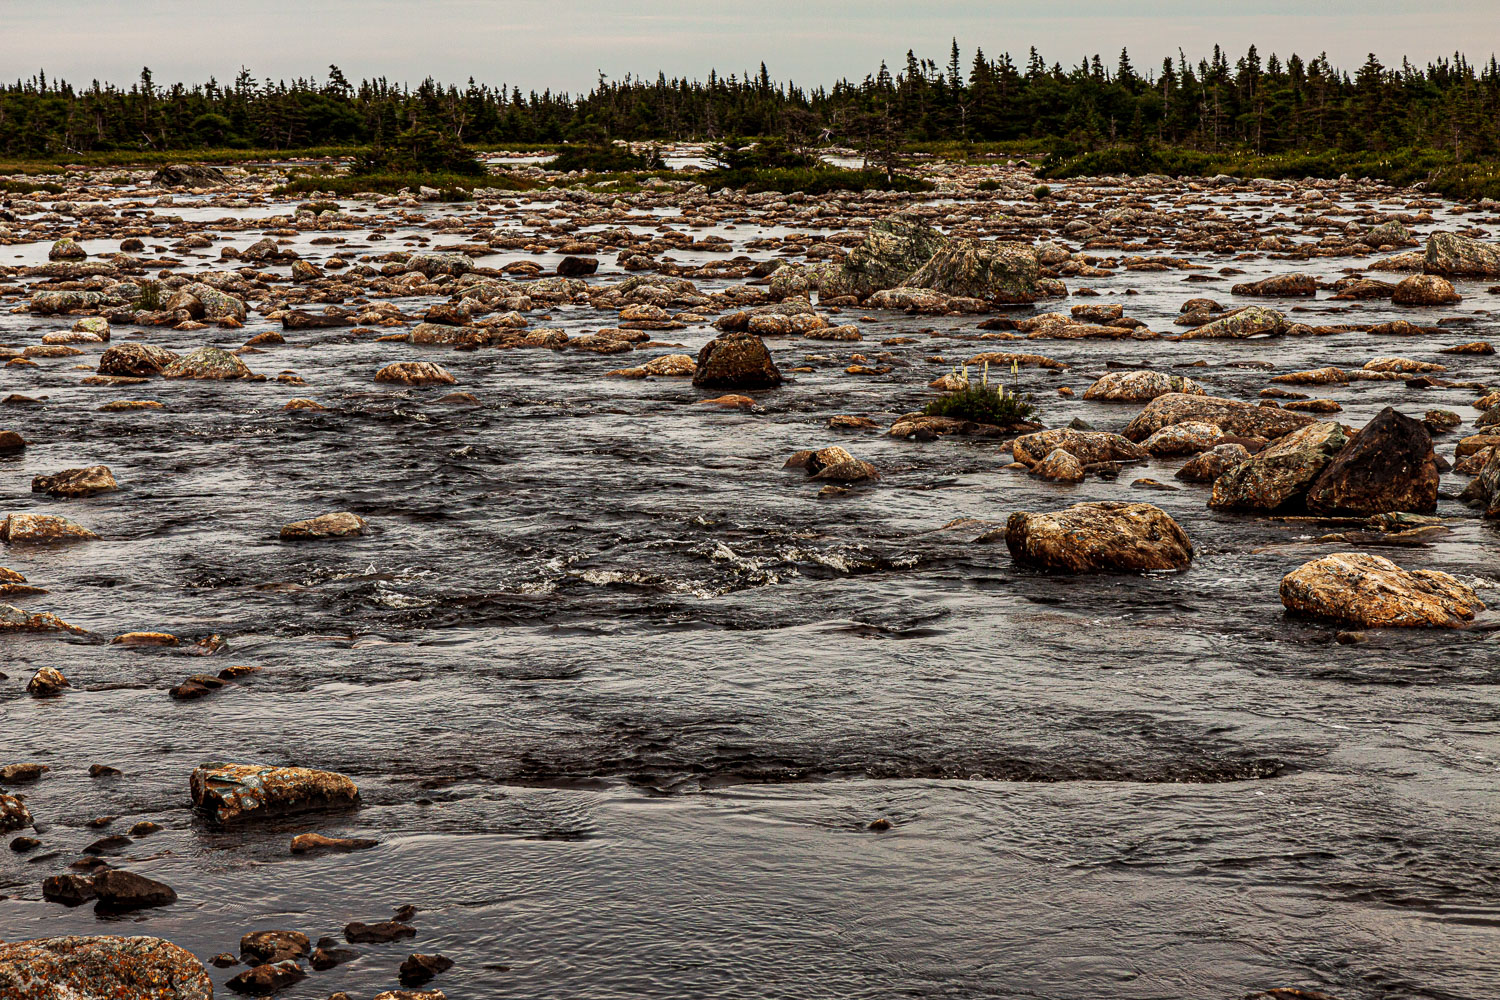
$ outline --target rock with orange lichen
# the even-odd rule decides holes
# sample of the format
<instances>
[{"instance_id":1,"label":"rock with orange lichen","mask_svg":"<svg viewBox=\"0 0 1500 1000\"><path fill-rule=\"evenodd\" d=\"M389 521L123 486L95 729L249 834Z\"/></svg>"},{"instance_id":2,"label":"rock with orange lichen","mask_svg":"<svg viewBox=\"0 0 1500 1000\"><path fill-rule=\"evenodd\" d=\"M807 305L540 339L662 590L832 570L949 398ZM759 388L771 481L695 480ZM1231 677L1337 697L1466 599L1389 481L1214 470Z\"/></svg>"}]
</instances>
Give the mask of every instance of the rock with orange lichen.
<instances>
[{"instance_id":1,"label":"rock with orange lichen","mask_svg":"<svg viewBox=\"0 0 1500 1000\"><path fill-rule=\"evenodd\" d=\"M359 806L359 793L355 782L342 774L306 768L209 762L195 769L189 779L193 804L219 823L228 824L253 819L327 809L353 808Z\"/></svg>"},{"instance_id":2,"label":"rock with orange lichen","mask_svg":"<svg viewBox=\"0 0 1500 1000\"><path fill-rule=\"evenodd\" d=\"M0 997L11 1000L211 1000L213 994L212 982L202 964L189 952L160 938L148 937L80 936L30 940L0 945Z\"/></svg>"}]
</instances>

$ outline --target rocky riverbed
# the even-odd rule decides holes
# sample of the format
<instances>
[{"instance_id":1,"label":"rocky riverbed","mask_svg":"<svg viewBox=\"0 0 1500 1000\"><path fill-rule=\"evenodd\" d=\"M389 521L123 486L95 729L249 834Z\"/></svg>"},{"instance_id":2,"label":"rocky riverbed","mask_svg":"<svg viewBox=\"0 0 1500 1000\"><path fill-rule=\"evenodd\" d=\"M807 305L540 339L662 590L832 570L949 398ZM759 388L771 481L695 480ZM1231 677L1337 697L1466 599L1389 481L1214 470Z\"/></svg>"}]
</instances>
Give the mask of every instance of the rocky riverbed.
<instances>
[{"instance_id":1,"label":"rocky riverbed","mask_svg":"<svg viewBox=\"0 0 1500 1000\"><path fill-rule=\"evenodd\" d=\"M475 189L472 202L279 196L285 165L203 171L70 170L0 204L0 642L0 940L0 975L0 987L47 997L27 975L166 977L140 997L272 992L297 1000L410 989L456 997L831 996L1239 997L1285 986L1337 998L1482 998L1500 985L1496 781L1500 664L1500 364L1492 350L1500 292L1500 205L1454 203L1370 182L1082 178L1040 195L1025 163L923 164L932 192L812 197L707 190L688 170L633 190L577 186L535 164L510 164L536 190ZM1005 426L921 414L938 395L987 379L1031 396L1035 413Z\"/></svg>"}]
</instances>

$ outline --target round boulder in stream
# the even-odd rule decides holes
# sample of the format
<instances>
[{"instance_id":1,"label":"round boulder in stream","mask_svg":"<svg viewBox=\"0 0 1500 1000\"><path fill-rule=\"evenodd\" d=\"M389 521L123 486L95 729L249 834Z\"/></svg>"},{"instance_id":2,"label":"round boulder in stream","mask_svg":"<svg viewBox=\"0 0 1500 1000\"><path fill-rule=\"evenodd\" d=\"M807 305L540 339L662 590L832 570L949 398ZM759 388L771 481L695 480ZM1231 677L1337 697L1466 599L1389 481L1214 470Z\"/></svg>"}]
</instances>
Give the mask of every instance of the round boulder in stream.
<instances>
[{"instance_id":1,"label":"round boulder in stream","mask_svg":"<svg viewBox=\"0 0 1500 1000\"><path fill-rule=\"evenodd\" d=\"M1185 569L1193 558L1193 545L1173 518L1158 507L1146 503L1091 502L1048 513L1017 512L1011 515L1006 526L1006 543L1015 561L1049 570L1072 573L1123 572Z\"/></svg>"},{"instance_id":2,"label":"round boulder in stream","mask_svg":"<svg viewBox=\"0 0 1500 1000\"><path fill-rule=\"evenodd\" d=\"M765 345L758 336L748 333L726 333L707 343L700 351L693 380L695 387L714 388L763 389L781 385L782 377Z\"/></svg>"},{"instance_id":3,"label":"round boulder in stream","mask_svg":"<svg viewBox=\"0 0 1500 1000\"><path fill-rule=\"evenodd\" d=\"M1365 627L1417 627L1464 628L1484 606L1474 591L1449 574L1431 570L1405 570L1386 558L1363 553L1335 553L1306 563L1284 576L1279 589L1283 605L1291 611Z\"/></svg>"}]
</instances>

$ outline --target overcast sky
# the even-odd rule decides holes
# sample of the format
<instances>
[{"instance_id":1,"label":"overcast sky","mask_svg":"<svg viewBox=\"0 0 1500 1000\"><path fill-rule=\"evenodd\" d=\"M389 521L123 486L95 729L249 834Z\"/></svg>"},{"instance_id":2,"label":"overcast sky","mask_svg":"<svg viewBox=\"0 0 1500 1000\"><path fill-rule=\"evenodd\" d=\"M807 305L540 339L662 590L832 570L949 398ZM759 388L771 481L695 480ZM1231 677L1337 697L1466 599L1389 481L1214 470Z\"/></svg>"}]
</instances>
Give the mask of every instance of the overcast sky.
<instances>
[{"instance_id":1,"label":"overcast sky","mask_svg":"<svg viewBox=\"0 0 1500 1000\"><path fill-rule=\"evenodd\" d=\"M958 37L966 68L976 45L992 56L1008 50L1022 63L1031 44L1049 61L1071 66L1097 51L1110 66L1126 45L1139 72L1156 67L1180 47L1195 61L1219 43L1235 58L1254 42L1263 56L1297 51L1306 58L1326 50L1336 64L1353 70L1373 51L1388 65L1408 56L1417 64L1461 50L1477 63L1500 51L1500 0L956 0L895 3L858 0L420 0L0 0L0 78L29 77L39 69L82 85L93 79L129 83L148 65L158 82L232 79L242 65L259 77L325 76L331 62L352 79L380 75L409 82L431 75L443 81L476 80L539 89L587 89L600 71L615 79L628 73L700 76L757 69L763 59L773 77L811 85L871 74L885 58L895 71L908 49L946 64L950 38Z\"/></svg>"}]
</instances>

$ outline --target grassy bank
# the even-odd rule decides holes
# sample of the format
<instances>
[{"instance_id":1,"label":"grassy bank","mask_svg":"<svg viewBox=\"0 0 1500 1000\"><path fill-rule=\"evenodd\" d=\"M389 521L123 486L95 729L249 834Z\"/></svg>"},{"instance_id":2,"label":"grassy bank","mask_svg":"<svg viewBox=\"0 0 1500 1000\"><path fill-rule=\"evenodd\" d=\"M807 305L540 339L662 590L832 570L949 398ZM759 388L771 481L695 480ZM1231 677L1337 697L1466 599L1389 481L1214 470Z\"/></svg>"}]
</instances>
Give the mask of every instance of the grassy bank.
<instances>
[{"instance_id":1,"label":"grassy bank","mask_svg":"<svg viewBox=\"0 0 1500 1000\"><path fill-rule=\"evenodd\" d=\"M494 188L517 191L534 189L541 186L535 181L506 174L471 175L467 174L388 172L367 174L297 174L286 184L276 189L276 194L309 194L328 192L343 198L364 192L395 194L404 188L415 192L421 187L435 188L442 192L441 200L452 201L471 200L473 188Z\"/></svg>"},{"instance_id":2,"label":"grassy bank","mask_svg":"<svg viewBox=\"0 0 1500 1000\"><path fill-rule=\"evenodd\" d=\"M1424 184L1427 190L1450 197L1467 199L1500 198L1500 163L1457 163L1451 154L1431 149L1408 149L1379 153L1371 152L1301 151L1258 156L1241 152L1211 152L1174 148L1143 148L1121 146L1064 158L1053 158L1044 163L1038 175L1049 179L1122 174L1137 176L1152 173L1176 177L1226 175L1242 178L1300 179L1305 177L1336 178L1345 175L1378 179L1397 185Z\"/></svg>"},{"instance_id":3,"label":"grassy bank","mask_svg":"<svg viewBox=\"0 0 1500 1000\"><path fill-rule=\"evenodd\" d=\"M884 171L871 169L854 170L823 166L788 168L747 168L711 170L692 175L695 180L711 188L727 187L746 190L751 193L777 192L784 193L801 192L812 195L841 191L863 192L872 190L919 191L931 190L933 186L928 182L902 174L888 178Z\"/></svg>"}]
</instances>

